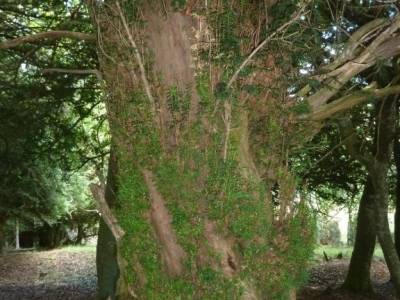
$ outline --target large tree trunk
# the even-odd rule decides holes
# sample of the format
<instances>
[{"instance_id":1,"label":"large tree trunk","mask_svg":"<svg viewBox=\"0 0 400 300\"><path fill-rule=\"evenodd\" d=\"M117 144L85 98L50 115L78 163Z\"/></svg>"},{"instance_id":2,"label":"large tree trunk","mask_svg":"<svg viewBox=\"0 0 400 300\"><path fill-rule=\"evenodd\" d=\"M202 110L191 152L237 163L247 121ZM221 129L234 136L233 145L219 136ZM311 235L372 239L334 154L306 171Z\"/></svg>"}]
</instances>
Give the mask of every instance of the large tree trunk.
<instances>
[{"instance_id":1,"label":"large tree trunk","mask_svg":"<svg viewBox=\"0 0 400 300\"><path fill-rule=\"evenodd\" d=\"M283 32L306 11L304 6L295 11L288 21L260 42L261 30L274 16L267 15L275 1L92 1L93 17L97 29L99 60L107 91L107 112L118 164L117 171L118 192L114 209L110 211L103 200L104 217L116 239L117 259L120 275L115 293L121 299L193 298L202 299L222 298L233 299L269 299L287 298L294 294L290 288L298 284L307 262L312 236L304 203L295 204L295 180L289 170L289 151L293 145L299 146L318 130L319 124L302 127L298 122L298 104L312 113L300 117L321 120L364 100L352 97L327 103L352 77L374 64L377 58L386 58L398 52L388 50L385 41L398 29L396 21L373 43L374 51L362 49L357 65L345 57L340 68L321 78L323 87L301 102L286 96L288 85L282 78L284 72L290 71L291 62L279 52L280 65L277 64L277 53L263 49L263 56L254 57L272 38ZM305 95L312 89L305 87L297 95ZM360 28L363 36L370 26ZM380 56L372 55L378 48Z\"/></svg>"},{"instance_id":2,"label":"large tree trunk","mask_svg":"<svg viewBox=\"0 0 400 300\"><path fill-rule=\"evenodd\" d=\"M307 224L307 214L302 203L295 208L292 201L295 193L293 177L288 173L286 162L281 154L287 145L285 138L288 132L275 126L281 122L279 113L268 114L272 119L262 118L251 108L257 101L263 106L275 103L267 89L256 99L218 83L225 69L215 63L192 58L194 52L223 51L213 47L211 28L204 18L190 12L191 0L185 11L173 10L168 1L150 2L140 6L135 2L106 1L99 7L94 7L94 14L99 30L99 56L108 91L107 111L117 164L115 172L118 188L115 205L110 205L117 223L108 214L107 219L111 226L121 227L114 243L103 223L100 230L98 253L99 257L116 250L119 275L118 282L102 292L100 297L107 297L116 285L116 298L125 300L133 298L146 299L273 299L294 297L292 288L299 284L312 246L312 232ZM267 151L268 169L262 169L256 159L258 154L251 145L254 124L272 131L271 137L280 141L263 147L262 156ZM253 79L272 84L273 78L279 75L271 56L267 62L271 68L262 68L264 75ZM274 223L270 189L276 182L279 186L278 202L280 206ZM98 257L100 286L109 284L116 278L104 279L102 260ZM106 240L110 241L108 250L103 247Z\"/></svg>"},{"instance_id":3,"label":"large tree trunk","mask_svg":"<svg viewBox=\"0 0 400 300\"><path fill-rule=\"evenodd\" d=\"M373 291L370 277L370 268L376 241L376 231L374 211L375 211L375 205L373 199L374 190L371 183L371 179L368 176L360 203L357 220L357 226L354 247L351 258L349 268L343 287L344 288L353 292L362 294L365 293L370 293Z\"/></svg>"},{"instance_id":4,"label":"large tree trunk","mask_svg":"<svg viewBox=\"0 0 400 300\"><path fill-rule=\"evenodd\" d=\"M369 165L369 170L372 180L374 190L375 216L378 239L383 251L386 262L390 272L392 281L395 286L398 295L400 295L400 262L390 231L388 219L388 185L387 174L391 163L392 145L395 135L396 122L395 105L394 98L383 100L377 116L377 126L378 130L376 134L377 148L373 161Z\"/></svg>"}]
</instances>

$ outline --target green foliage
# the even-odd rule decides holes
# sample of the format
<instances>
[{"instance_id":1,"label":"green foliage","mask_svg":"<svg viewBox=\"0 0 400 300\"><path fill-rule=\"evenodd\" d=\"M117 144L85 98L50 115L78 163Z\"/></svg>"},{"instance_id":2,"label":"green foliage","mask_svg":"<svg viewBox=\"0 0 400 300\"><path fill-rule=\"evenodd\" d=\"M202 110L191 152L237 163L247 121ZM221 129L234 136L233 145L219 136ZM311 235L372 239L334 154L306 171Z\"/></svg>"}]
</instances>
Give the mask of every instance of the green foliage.
<instances>
[{"instance_id":1,"label":"green foliage","mask_svg":"<svg viewBox=\"0 0 400 300\"><path fill-rule=\"evenodd\" d=\"M249 94L253 96L260 96L264 88L265 87L263 87L259 85L243 85L242 88L245 91Z\"/></svg>"},{"instance_id":2,"label":"green foliage","mask_svg":"<svg viewBox=\"0 0 400 300\"><path fill-rule=\"evenodd\" d=\"M176 9L181 9L185 7L187 1L185 0L172 0L172 7Z\"/></svg>"},{"instance_id":3,"label":"green foliage","mask_svg":"<svg viewBox=\"0 0 400 300\"><path fill-rule=\"evenodd\" d=\"M93 227L97 220L97 214L86 210L94 210L94 205L88 191L87 169L81 169L89 164L102 166L104 157L108 152L108 129L105 120L105 108L102 102L99 81L92 75L49 73L41 71L50 68L75 69L97 69L96 51L93 44L66 39L55 40L49 39L42 43L24 43L14 49L0 50L0 117L2 121L0 125L0 149L0 212L10 218L17 217L34 229L45 226L50 227L75 226L79 223L86 223L86 228ZM89 33L94 31L86 8L78 1L54 1L48 2L32 0L22 4L18 1L3 1L0 5L0 40L10 39L43 31L62 30Z\"/></svg>"},{"instance_id":4,"label":"green foliage","mask_svg":"<svg viewBox=\"0 0 400 300\"><path fill-rule=\"evenodd\" d=\"M269 293L273 299L287 299L290 288L299 288L307 281L307 266L312 256L313 250L315 247L315 219L312 215L312 211L304 204L300 204L297 208L295 213L291 218L287 225L277 230L275 234L275 238L273 242L273 246L277 256L276 258L271 259L266 267L271 273L274 268L279 268L280 272L276 273L275 277L270 278L267 282Z\"/></svg>"},{"instance_id":5,"label":"green foliage","mask_svg":"<svg viewBox=\"0 0 400 300\"><path fill-rule=\"evenodd\" d=\"M228 90L227 83L223 82L219 82L216 84L215 91L215 97L220 100L224 100L228 98L230 95L230 91Z\"/></svg>"},{"instance_id":6,"label":"green foliage","mask_svg":"<svg viewBox=\"0 0 400 300\"><path fill-rule=\"evenodd\" d=\"M291 108L291 111L298 115L306 114L310 112L311 110L310 106L308 102L309 101L301 101L301 102L297 104Z\"/></svg>"},{"instance_id":7,"label":"green foliage","mask_svg":"<svg viewBox=\"0 0 400 300\"><path fill-rule=\"evenodd\" d=\"M202 108L206 113L213 109L213 106L212 106L214 98L210 89L210 87L209 78L207 73L202 73L196 77L196 84L197 82L196 88L197 92L200 98L200 104Z\"/></svg>"},{"instance_id":8,"label":"green foliage","mask_svg":"<svg viewBox=\"0 0 400 300\"><path fill-rule=\"evenodd\" d=\"M256 66L262 59L253 61L240 72L237 82L238 89L229 89L226 84L239 65L257 43L287 21L287 17L297 8L299 2L291 0L280 1L268 12L274 16L270 24L265 18L265 2L245 0L235 1L223 0L206 8L206 16L214 37L207 61L222 70L213 93L211 76L205 72L197 75L196 87L200 98L200 119L204 117L210 128L197 121L188 129L184 128L189 109L191 93L172 86L167 88L167 103L172 117L165 128L158 129L145 94L139 90L132 92L128 83L111 82L108 106L118 160L118 185L115 213L126 234L122 242L121 254L127 262L126 281L140 290L139 294L147 299L236 299L244 289L241 281L254 283L259 290L273 299L283 299L291 288L296 287L304 280L304 272L313 244L313 219L306 207L297 207L290 219L278 222L268 219L265 204L270 183L277 184L271 177L279 177L278 193L285 182L291 180L286 164L318 185L318 178L307 173L317 161L303 152L289 160L285 157L294 140L303 140L303 135L295 135L289 115L307 113L309 109L307 102L302 102L288 110L287 103L278 103L282 97L281 86L272 88L256 84L239 85L257 70ZM99 86L92 79L66 75L42 76L38 70L47 67L59 66L72 69L79 67L93 69L98 68L94 49L84 43L64 41L51 46L47 45L38 51L33 44L23 46L11 56L0 52L1 58L7 67L0 75L3 82L10 82L13 77L6 72L19 68L20 61L27 59L26 70L16 73L17 83L11 93L3 93L4 116L13 115L6 122L3 148L15 149L14 154L7 153L7 163L13 172L14 187L23 185L24 206L31 198L56 199L55 214L62 215L64 211L81 210L88 205L78 178L59 188L64 192L53 195L54 182L42 180L18 181L33 165L18 167L18 161L38 161L47 156L56 161L62 161L72 168L84 163L88 152L98 166L107 150L106 129L100 125L104 120L103 111L97 105ZM303 27L300 21L292 25L278 38L261 51L256 56L261 57L268 51L274 51L282 69L282 81L290 77L291 68L303 62L317 62L321 57L320 28L312 28L312 20L316 20L325 26L331 22L327 9L312 8L315 12ZM150 199L142 174L143 169L153 170L155 183L171 215L173 228L179 242L187 254L184 274L176 280L166 275L160 257L160 245L149 222ZM239 275L230 279L215 270L214 262L209 261L199 266L196 260L202 252L218 261L218 256L204 239L204 227L205 217L216 224L216 234L232 237L237 245L234 250L241 258ZM239 149L241 138L238 134L240 109L249 109L250 129L250 147L262 172L257 180L243 176ZM233 111L228 156L225 160L221 159L221 152L226 138L225 125L221 117L224 101L231 101ZM142 1L120 1L128 22L140 28ZM238 95L244 90L252 100L263 100L267 87L275 99L265 107L253 107L240 101ZM49 29L63 27L56 21L43 21L41 16L40 20L27 22ZM322 140L318 147L324 148L315 157L320 160L331 148L330 141ZM164 132L177 132L178 143L163 143ZM84 23L68 29L91 32L87 14ZM61 17L66 15L64 1L54 1L55 9ZM41 14L52 8L49 4L33 1ZM111 56L115 54L114 43L101 50ZM187 1L175 0L171 3L175 9L181 9ZM145 62L146 73L152 86L152 68ZM43 153L37 156L22 150L28 148ZM140 285L140 277L143 273L147 280L144 287ZM289 44L289 54L281 49L283 42ZM70 195L83 201L75 204L69 201ZM31 33L34 29L20 28L18 32ZM44 173L43 177L57 178L52 172ZM13 131L17 131L17 142L11 141ZM285 55L292 56L291 67ZM314 81L309 83L312 88L318 88ZM126 54L130 55L138 49L130 49ZM136 267L138 262L144 271ZM147 5L156 5L154 0ZM337 162L347 161L341 158Z\"/></svg>"},{"instance_id":9,"label":"green foliage","mask_svg":"<svg viewBox=\"0 0 400 300\"><path fill-rule=\"evenodd\" d=\"M315 259L318 260L323 260L324 256L323 252L325 252L326 253L328 257L332 258L337 257L337 255L341 253L342 254L344 258L350 258L353 250L353 246L343 246L323 245L319 245L314 251ZM374 257L383 259L384 258L383 253L381 248L378 244L375 248L374 253Z\"/></svg>"},{"instance_id":10,"label":"green foliage","mask_svg":"<svg viewBox=\"0 0 400 300\"><path fill-rule=\"evenodd\" d=\"M167 95L168 103L171 112L172 112L174 119L175 122L181 122L182 120L187 118L190 107L190 97L191 97L189 89L185 91L180 91L177 86L174 86L170 87Z\"/></svg>"},{"instance_id":11,"label":"green foliage","mask_svg":"<svg viewBox=\"0 0 400 300\"><path fill-rule=\"evenodd\" d=\"M140 15L141 13L141 8L143 4L143 0L132 0L130 1L123 1L122 4L121 8L124 13L126 19L128 23L142 24Z\"/></svg>"}]
</instances>

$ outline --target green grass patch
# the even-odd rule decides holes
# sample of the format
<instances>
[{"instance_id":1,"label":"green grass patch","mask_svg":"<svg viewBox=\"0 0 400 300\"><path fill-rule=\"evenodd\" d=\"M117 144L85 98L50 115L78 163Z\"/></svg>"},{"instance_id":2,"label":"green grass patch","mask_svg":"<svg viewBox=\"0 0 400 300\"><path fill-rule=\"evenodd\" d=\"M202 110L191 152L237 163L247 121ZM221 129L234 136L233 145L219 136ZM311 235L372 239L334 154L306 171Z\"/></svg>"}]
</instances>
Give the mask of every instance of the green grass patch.
<instances>
[{"instance_id":1,"label":"green grass patch","mask_svg":"<svg viewBox=\"0 0 400 300\"><path fill-rule=\"evenodd\" d=\"M75 253L84 252L96 252L96 245L67 245L69 246L64 246L57 249L58 250Z\"/></svg>"},{"instance_id":2,"label":"green grass patch","mask_svg":"<svg viewBox=\"0 0 400 300\"><path fill-rule=\"evenodd\" d=\"M336 258L340 252L341 254L342 252L343 258L350 258L353 250L353 246L343 246L323 245L319 245L314 251L314 258L317 260L323 259L323 252L325 252L328 257L331 258ZM383 258L383 253L381 247L377 245L375 248L374 255L375 258Z\"/></svg>"}]
</instances>

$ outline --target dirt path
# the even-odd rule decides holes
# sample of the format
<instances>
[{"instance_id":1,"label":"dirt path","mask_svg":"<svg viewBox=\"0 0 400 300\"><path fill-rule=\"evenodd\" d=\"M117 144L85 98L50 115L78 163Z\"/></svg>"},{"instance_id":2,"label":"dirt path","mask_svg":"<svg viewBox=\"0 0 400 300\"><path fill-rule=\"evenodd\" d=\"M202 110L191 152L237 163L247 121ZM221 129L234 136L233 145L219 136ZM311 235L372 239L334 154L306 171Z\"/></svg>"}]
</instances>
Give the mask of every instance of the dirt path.
<instances>
[{"instance_id":1,"label":"dirt path","mask_svg":"<svg viewBox=\"0 0 400 300\"><path fill-rule=\"evenodd\" d=\"M73 247L49 251L10 253L0 256L0 300L94 300L96 288L95 247ZM385 263L379 259L374 261L372 265L372 278L376 295L367 297L347 294L337 289L344 281L347 271L349 259L334 259L327 263L320 263L311 268L309 281L302 291L298 294L298 300L395 300L393 287L389 283L389 274Z\"/></svg>"},{"instance_id":2,"label":"dirt path","mask_svg":"<svg viewBox=\"0 0 400 300\"><path fill-rule=\"evenodd\" d=\"M390 276L387 268L385 262L381 259L374 260L372 264L372 276L373 284L376 295L364 296L357 295L346 293L338 289L344 281L346 276L349 262L349 259L335 259L328 262L320 263L312 268L310 272L310 277L308 283L300 293L298 300L395 300L394 291L394 287L389 283Z\"/></svg>"},{"instance_id":3,"label":"dirt path","mask_svg":"<svg viewBox=\"0 0 400 300\"><path fill-rule=\"evenodd\" d=\"M72 247L49 251L8 253L0 256L0 300L90 300L94 299L96 287L95 247Z\"/></svg>"}]
</instances>

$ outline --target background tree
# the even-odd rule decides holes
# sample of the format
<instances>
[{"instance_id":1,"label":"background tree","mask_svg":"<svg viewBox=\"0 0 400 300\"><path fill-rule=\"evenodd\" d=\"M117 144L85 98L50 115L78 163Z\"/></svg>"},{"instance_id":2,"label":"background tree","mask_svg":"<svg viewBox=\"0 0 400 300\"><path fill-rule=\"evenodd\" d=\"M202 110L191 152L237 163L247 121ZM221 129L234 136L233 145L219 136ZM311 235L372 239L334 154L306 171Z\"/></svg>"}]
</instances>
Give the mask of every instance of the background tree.
<instances>
[{"instance_id":1,"label":"background tree","mask_svg":"<svg viewBox=\"0 0 400 300\"><path fill-rule=\"evenodd\" d=\"M1 192L0 211L2 229L8 218L23 218L29 223L34 218L47 225L50 230L70 213L72 206L76 206L72 216L83 216L83 209L93 208L93 204L89 204L87 196L77 195L72 202L61 194L66 192L70 183L71 193L76 189L87 189L88 182L81 177L82 188L70 180L80 176L71 174L90 164L101 166L108 151L107 125L100 96L100 89L95 71L81 73L76 69L87 67L96 68L94 44L75 43L68 39L58 40L63 37L74 39L74 35L68 35L69 30L90 30L91 24L87 14L82 14L83 4L73 0L67 4L63 1L44 2L40 1L13 1L1 3L0 20L0 38L5 39L13 38L23 34L33 35L51 28L56 29L53 36L40 36L29 43L22 43L11 51L6 48L0 51L1 70L0 77L1 96L0 101L1 132L0 153L0 187ZM84 38L88 38L89 34L82 34ZM72 73L64 71L72 69Z\"/></svg>"}]
</instances>

